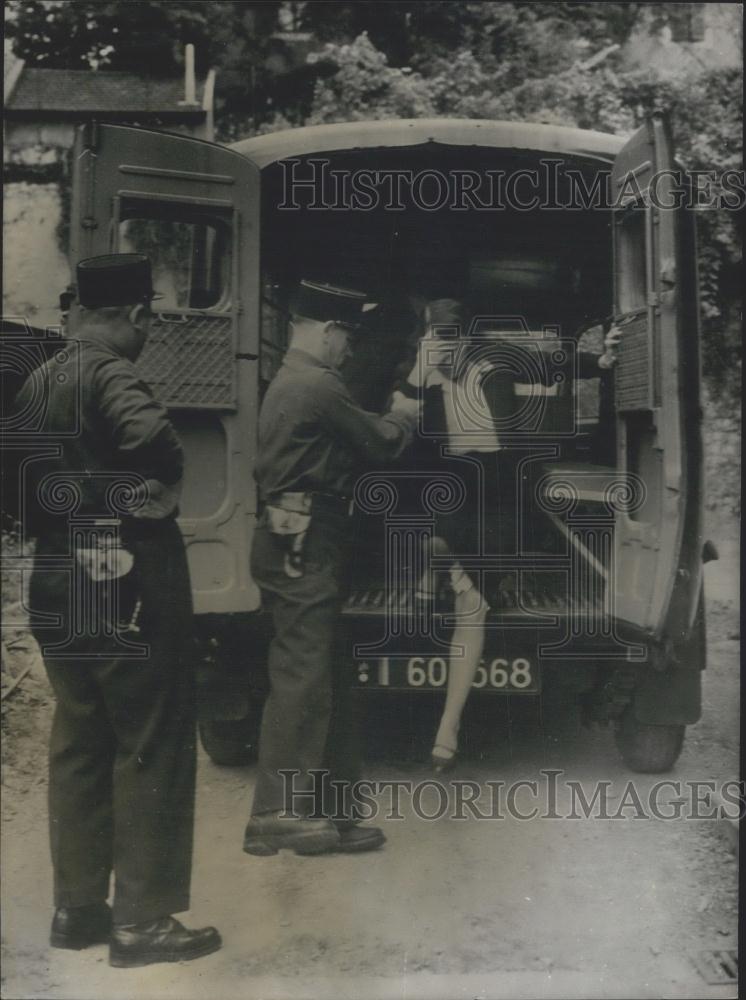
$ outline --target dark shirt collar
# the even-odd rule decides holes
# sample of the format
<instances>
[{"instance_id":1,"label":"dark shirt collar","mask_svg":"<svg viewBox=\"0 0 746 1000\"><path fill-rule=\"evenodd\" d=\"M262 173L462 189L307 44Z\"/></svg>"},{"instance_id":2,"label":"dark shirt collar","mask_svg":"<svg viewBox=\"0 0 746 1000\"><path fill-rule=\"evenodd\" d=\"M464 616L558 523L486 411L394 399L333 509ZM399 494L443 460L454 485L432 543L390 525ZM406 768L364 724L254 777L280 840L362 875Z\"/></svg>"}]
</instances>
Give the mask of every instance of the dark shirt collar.
<instances>
[{"instance_id":1,"label":"dark shirt collar","mask_svg":"<svg viewBox=\"0 0 746 1000\"><path fill-rule=\"evenodd\" d=\"M297 370L309 367L317 367L331 371L335 370L309 353L298 348L292 348L287 351L282 363L293 369Z\"/></svg>"}]
</instances>

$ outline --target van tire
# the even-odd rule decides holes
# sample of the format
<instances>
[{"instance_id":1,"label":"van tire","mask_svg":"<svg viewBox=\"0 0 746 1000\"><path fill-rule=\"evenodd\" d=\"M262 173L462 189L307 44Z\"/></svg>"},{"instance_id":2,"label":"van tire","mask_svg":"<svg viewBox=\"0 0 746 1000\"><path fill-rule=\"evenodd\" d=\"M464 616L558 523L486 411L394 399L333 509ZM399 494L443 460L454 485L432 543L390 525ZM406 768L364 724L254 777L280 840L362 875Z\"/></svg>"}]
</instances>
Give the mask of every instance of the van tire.
<instances>
[{"instance_id":1,"label":"van tire","mask_svg":"<svg viewBox=\"0 0 746 1000\"><path fill-rule=\"evenodd\" d=\"M248 716L240 719L222 719L204 720L199 723L199 732L202 746L213 763L222 766L237 766L249 764L255 760L257 755L261 708L258 713L252 706Z\"/></svg>"},{"instance_id":2,"label":"van tire","mask_svg":"<svg viewBox=\"0 0 746 1000\"><path fill-rule=\"evenodd\" d=\"M630 704L615 727L615 742L625 764L636 773L663 773L669 771L677 761L683 746L686 726L674 724L657 725L642 723L637 720L634 713L634 705Z\"/></svg>"}]
</instances>

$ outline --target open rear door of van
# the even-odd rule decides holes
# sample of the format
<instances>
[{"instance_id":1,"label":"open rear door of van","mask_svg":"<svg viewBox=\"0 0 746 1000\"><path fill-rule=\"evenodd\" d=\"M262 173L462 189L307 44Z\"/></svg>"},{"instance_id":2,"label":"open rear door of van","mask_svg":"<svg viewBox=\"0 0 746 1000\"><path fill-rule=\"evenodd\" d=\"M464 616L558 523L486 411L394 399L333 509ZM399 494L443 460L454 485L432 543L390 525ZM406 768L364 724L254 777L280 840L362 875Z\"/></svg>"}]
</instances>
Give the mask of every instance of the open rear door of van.
<instances>
[{"instance_id":1,"label":"open rear door of van","mask_svg":"<svg viewBox=\"0 0 746 1000\"><path fill-rule=\"evenodd\" d=\"M81 258L112 252L144 252L151 258L154 285L163 297L153 303L154 315L148 342L137 365L155 393L168 408L185 446L186 462L180 524L186 540L196 612L228 613L254 610L260 597L248 574L248 555L256 508L255 484L252 477L257 409L257 342L259 327L259 254L260 172L250 161L229 149L193 138L132 128L94 124L81 128L76 138L70 242L72 270Z\"/></svg>"},{"instance_id":2,"label":"open rear door of van","mask_svg":"<svg viewBox=\"0 0 746 1000\"><path fill-rule=\"evenodd\" d=\"M699 341L696 247L693 213L686 205L686 182L674 159L668 126L656 119L636 131L615 159L611 177L614 252L615 322L624 331L614 375L618 446L617 467L628 483L619 490L615 531L614 613L618 622L630 624L653 638L684 639L693 622L701 588L702 512L702 468Z\"/></svg>"}]
</instances>

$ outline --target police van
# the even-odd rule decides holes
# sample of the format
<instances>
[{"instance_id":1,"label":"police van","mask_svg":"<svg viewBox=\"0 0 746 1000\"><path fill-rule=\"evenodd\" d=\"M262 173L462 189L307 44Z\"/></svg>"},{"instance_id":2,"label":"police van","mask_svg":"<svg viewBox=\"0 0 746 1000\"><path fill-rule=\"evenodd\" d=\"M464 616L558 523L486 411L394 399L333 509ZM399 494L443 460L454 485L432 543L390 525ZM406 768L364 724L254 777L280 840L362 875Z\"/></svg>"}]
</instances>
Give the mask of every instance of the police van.
<instances>
[{"instance_id":1,"label":"police van","mask_svg":"<svg viewBox=\"0 0 746 1000\"><path fill-rule=\"evenodd\" d=\"M498 555L475 554L466 568L478 577L489 604L484 656L475 676L473 696L540 697L545 678L558 675L578 692L590 719L612 720L622 757L633 770L665 771L678 759L686 727L699 719L706 642L702 590L702 464L698 311L695 233L665 122L652 120L625 142L616 136L549 125L441 119L350 123L287 130L223 146L160 132L93 123L77 134L71 225L71 264L96 253L147 252L161 297L139 368L171 414L187 452L180 524L186 542L203 655L202 739L208 752L219 764L245 761L254 748L263 692L267 626L248 560L258 507L254 470L258 408L287 346L289 297L300 278L328 279L366 292L380 309L344 377L366 409L382 411L396 372L414 343L413 301L452 296L466 301L471 326L453 352L489 346L512 372L512 406L498 433L516 458L517 531L514 544ZM354 574L340 627L355 685L366 690L438 692L447 683L448 597L427 609L427 628L414 627L403 558L389 559L427 537L459 471L456 461L439 486L405 461L390 469L371 470L357 483ZM581 355L600 352L603 334L612 321L623 333L614 369L581 379ZM420 440L441 448L440 430L424 421ZM406 519L397 506L406 495Z\"/></svg>"}]
</instances>

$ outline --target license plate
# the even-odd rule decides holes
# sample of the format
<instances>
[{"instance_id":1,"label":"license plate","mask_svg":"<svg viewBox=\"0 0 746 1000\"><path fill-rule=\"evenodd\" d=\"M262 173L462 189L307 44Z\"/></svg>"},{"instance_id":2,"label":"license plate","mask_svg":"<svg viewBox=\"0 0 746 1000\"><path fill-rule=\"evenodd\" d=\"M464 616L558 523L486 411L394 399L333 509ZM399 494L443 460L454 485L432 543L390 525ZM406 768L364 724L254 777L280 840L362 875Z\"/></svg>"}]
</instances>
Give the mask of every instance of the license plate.
<instances>
[{"instance_id":1,"label":"license plate","mask_svg":"<svg viewBox=\"0 0 746 1000\"><path fill-rule=\"evenodd\" d=\"M434 690L446 688L448 677L448 659L440 656L427 657L413 656L408 658L400 657L386 657L357 662L356 686L362 688L400 690ZM477 667L472 685L472 689L504 694L539 693L539 673L537 665L525 657L506 658L496 657L483 659Z\"/></svg>"}]
</instances>

